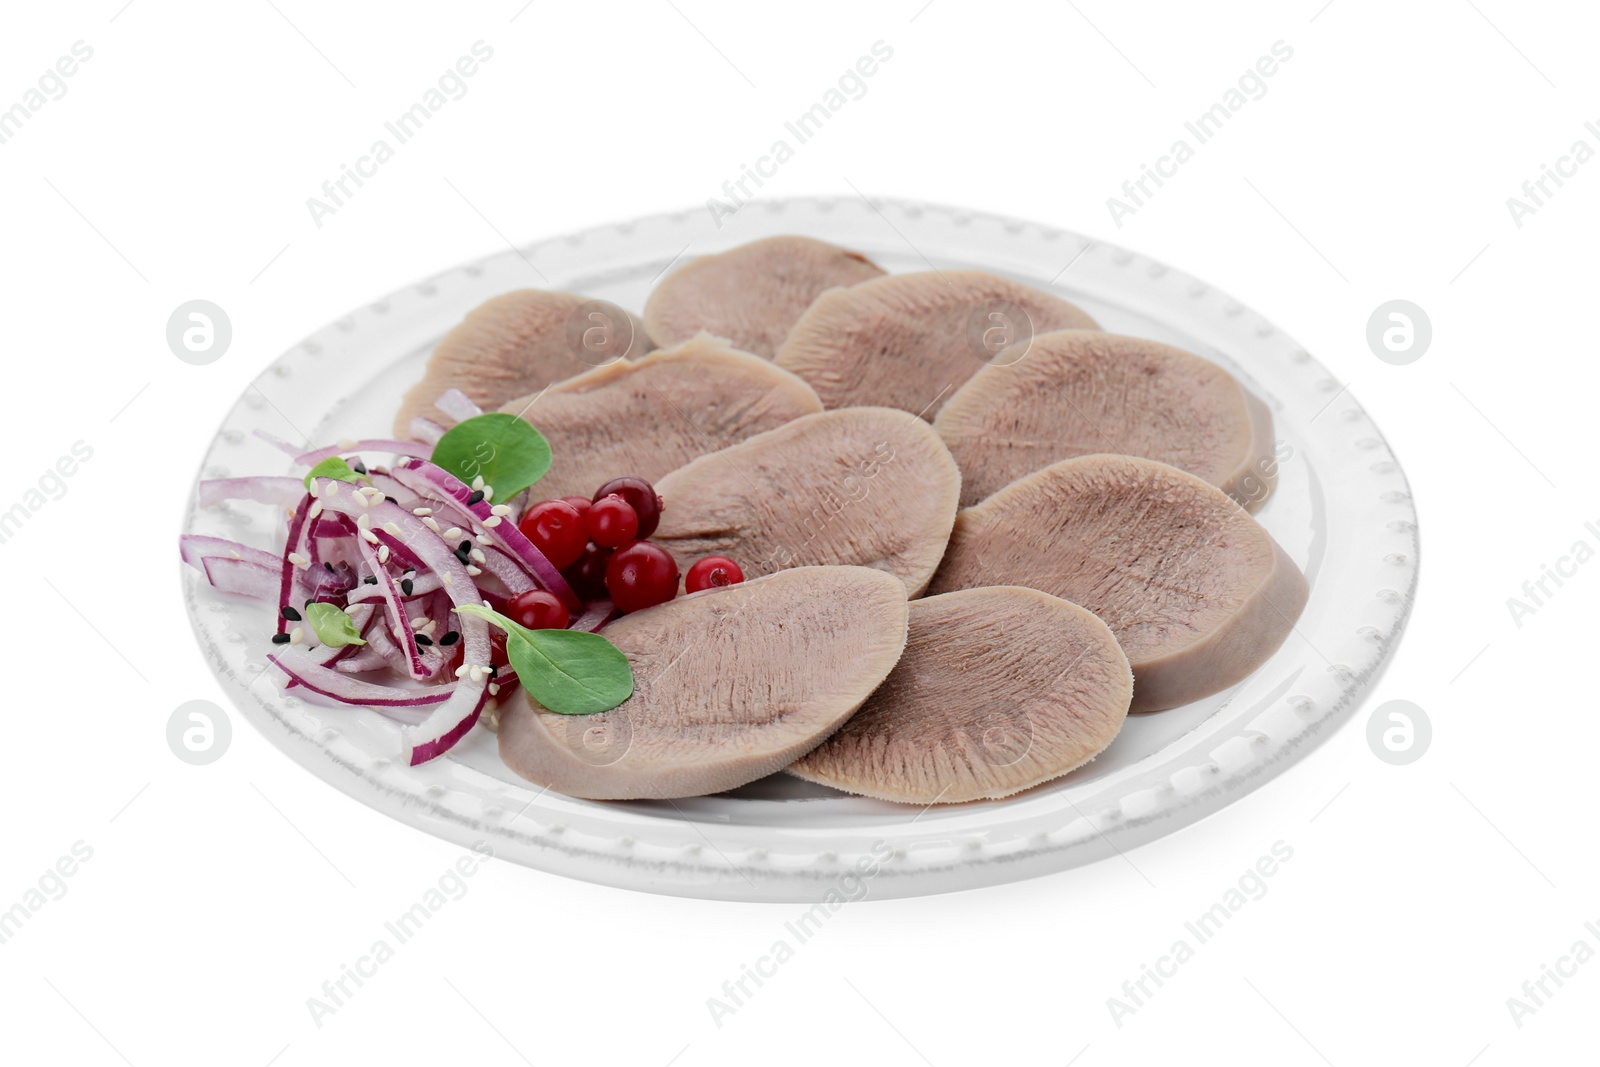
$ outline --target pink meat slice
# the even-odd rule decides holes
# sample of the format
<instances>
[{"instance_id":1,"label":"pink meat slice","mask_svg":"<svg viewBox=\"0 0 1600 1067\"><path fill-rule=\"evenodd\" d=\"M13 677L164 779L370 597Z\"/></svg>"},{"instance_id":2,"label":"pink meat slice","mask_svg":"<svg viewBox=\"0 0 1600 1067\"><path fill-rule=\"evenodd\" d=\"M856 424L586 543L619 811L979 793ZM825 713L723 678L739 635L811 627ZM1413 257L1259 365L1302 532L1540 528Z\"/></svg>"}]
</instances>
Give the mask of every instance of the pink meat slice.
<instances>
[{"instance_id":1,"label":"pink meat slice","mask_svg":"<svg viewBox=\"0 0 1600 1067\"><path fill-rule=\"evenodd\" d=\"M583 311L592 298L565 292L519 290L494 297L474 309L438 343L428 361L424 378L406 393L393 426L398 438L410 438L412 419L421 416L447 427L457 421L433 406L438 397L448 389L457 388L484 410L493 410L512 399L537 392L544 387L614 359L641 356L653 347L638 319L630 314L618 321L614 311Z\"/></svg>"},{"instance_id":2,"label":"pink meat slice","mask_svg":"<svg viewBox=\"0 0 1600 1067\"><path fill-rule=\"evenodd\" d=\"M931 419L941 404L1004 347L1024 338L1060 329L1097 329L1091 316L1063 299L993 274L974 270L951 270L886 276L820 295L795 325L776 355L776 363L810 382L827 408L867 405L893 406Z\"/></svg>"},{"instance_id":3,"label":"pink meat slice","mask_svg":"<svg viewBox=\"0 0 1600 1067\"><path fill-rule=\"evenodd\" d=\"M902 583L881 572L854 566L791 569L760 579L690 595L618 619L604 633L627 656L634 671L635 693L615 710L584 716L559 715L519 699L503 714L498 734L500 756L509 768L530 781L571 796L594 799L664 799L718 793L774 773L815 747L843 723L887 676L905 647L908 608Z\"/></svg>"},{"instance_id":4,"label":"pink meat slice","mask_svg":"<svg viewBox=\"0 0 1600 1067\"><path fill-rule=\"evenodd\" d=\"M819 240L797 236L778 236L755 241L718 254L700 257L668 274L652 292L644 307L643 320L652 340L661 346L678 343L703 330L724 338L742 349L770 359L803 313L821 293L833 287L846 287L884 274L882 269L860 254Z\"/></svg>"},{"instance_id":5,"label":"pink meat slice","mask_svg":"<svg viewBox=\"0 0 1600 1067\"><path fill-rule=\"evenodd\" d=\"M1216 487L1171 466L1127 455L1093 455L1059 462L1014 482L958 516L947 554L929 589L934 593L993 585L1024 585L1067 599L1095 613L1111 627L1128 657L1135 676L1133 711L1154 711L1183 705L1231 686L1255 670L1282 645L1304 607L1309 593L1304 576L1266 530Z\"/></svg>"},{"instance_id":6,"label":"pink meat slice","mask_svg":"<svg viewBox=\"0 0 1600 1067\"><path fill-rule=\"evenodd\" d=\"M747 576L769 573L780 568L823 564L864 565L899 576L911 596L921 593L942 557L956 513L960 476L953 459L929 425L907 413L889 408L850 408L810 415L690 463L656 483L667 505L652 540L673 554L682 571L704 555L725 555L736 561Z\"/></svg>"},{"instance_id":7,"label":"pink meat slice","mask_svg":"<svg viewBox=\"0 0 1600 1067\"><path fill-rule=\"evenodd\" d=\"M703 333L682 344L627 361L620 360L566 380L532 396L515 398L501 409L526 419L550 440L552 468L532 489L536 500L575 495L589 496L611 478L631 474L653 482L690 461L821 410L820 402L806 383L764 359L733 349L722 340Z\"/></svg>"},{"instance_id":8,"label":"pink meat slice","mask_svg":"<svg viewBox=\"0 0 1600 1067\"><path fill-rule=\"evenodd\" d=\"M1248 510L1255 511L1268 499L1276 480L1271 415L1266 406L1218 365L1167 344L1101 332L1072 330L1041 335L1013 362L1004 355L977 372L941 409L933 424L961 467L963 479L962 505L973 505L1014 480L1060 460L1094 453L1123 453L1168 463L1217 486Z\"/></svg>"},{"instance_id":9,"label":"pink meat slice","mask_svg":"<svg viewBox=\"0 0 1600 1067\"><path fill-rule=\"evenodd\" d=\"M886 680L836 733L788 769L796 776L859 795L921 805L1003 797L1050 780L1086 763L1112 743L1126 717L1135 686L1128 661L1107 625L1082 607L1036 590L1010 586L956 591L911 602L908 647Z\"/></svg>"}]
</instances>

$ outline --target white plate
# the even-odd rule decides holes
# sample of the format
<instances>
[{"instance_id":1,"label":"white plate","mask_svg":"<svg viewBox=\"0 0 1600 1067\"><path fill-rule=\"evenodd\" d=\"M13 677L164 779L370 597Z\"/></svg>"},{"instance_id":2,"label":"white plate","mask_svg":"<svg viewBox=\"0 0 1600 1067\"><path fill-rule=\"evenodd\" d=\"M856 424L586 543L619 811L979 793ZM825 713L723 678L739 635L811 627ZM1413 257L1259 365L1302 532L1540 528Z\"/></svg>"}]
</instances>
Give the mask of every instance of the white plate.
<instances>
[{"instance_id":1,"label":"white plate","mask_svg":"<svg viewBox=\"0 0 1600 1067\"><path fill-rule=\"evenodd\" d=\"M671 264L773 234L802 233L860 250L893 272L968 266L988 269L1055 292L1083 306L1109 330L1170 342L1222 363L1272 406L1278 440L1293 452L1282 464L1278 491L1257 517L1304 570L1312 591L1304 615L1282 649L1245 682L1213 698L1171 711L1131 717L1110 749L1086 768L1008 800L918 809L846 796L779 775L724 795L669 802L590 802L539 791L500 764L492 734L482 726L446 757L414 769L398 762L398 728L373 712L319 707L282 694L262 669L273 612L215 593L185 566L184 593L199 642L242 713L288 755L350 796L443 839L466 844L486 838L499 856L552 872L633 889L724 899L815 902L832 887L857 896L856 865L873 870L867 892L879 898L934 893L1017 880L1087 863L1187 826L1282 772L1349 718L1393 649L1412 602L1417 575L1417 527L1407 481L1377 427L1321 365L1259 315L1202 282L1137 254L1038 225L950 208L856 199L800 199L751 204L719 227L704 209L654 217L552 239L449 270L338 320L276 360L229 411L201 466L201 477L286 473L286 457L251 434L254 429L324 443L347 437L387 436L400 394L416 380L436 340L484 298L520 287L559 288L601 297L637 312L657 277ZM282 523L264 507L190 507L184 528L278 550Z\"/></svg>"}]
</instances>

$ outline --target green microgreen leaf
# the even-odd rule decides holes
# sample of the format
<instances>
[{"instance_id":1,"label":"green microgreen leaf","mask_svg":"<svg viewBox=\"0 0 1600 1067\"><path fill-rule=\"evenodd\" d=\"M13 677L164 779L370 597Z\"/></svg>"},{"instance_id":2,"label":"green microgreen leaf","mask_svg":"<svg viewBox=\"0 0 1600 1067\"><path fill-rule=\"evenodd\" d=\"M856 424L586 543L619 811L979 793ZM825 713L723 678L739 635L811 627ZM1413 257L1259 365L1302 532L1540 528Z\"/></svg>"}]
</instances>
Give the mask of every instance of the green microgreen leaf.
<instances>
[{"instance_id":1,"label":"green microgreen leaf","mask_svg":"<svg viewBox=\"0 0 1600 1067\"><path fill-rule=\"evenodd\" d=\"M479 617L507 631L507 656L527 694L549 711L575 715L593 714L617 707L633 695L634 681L631 667L625 655L603 635L571 630L530 630L488 608L478 605L461 605L455 611Z\"/></svg>"},{"instance_id":2,"label":"green microgreen leaf","mask_svg":"<svg viewBox=\"0 0 1600 1067\"><path fill-rule=\"evenodd\" d=\"M365 480L370 483L370 479L352 469L344 458L339 456L330 456L317 463L305 477L304 484L309 489L314 478L328 478L350 482Z\"/></svg>"},{"instance_id":3,"label":"green microgreen leaf","mask_svg":"<svg viewBox=\"0 0 1600 1067\"><path fill-rule=\"evenodd\" d=\"M552 454L549 443L541 433L520 417L508 413L490 412L467 419L446 431L434 447L431 461L470 485L479 477L493 489L495 501L507 501L542 478L551 465Z\"/></svg>"},{"instance_id":4,"label":"green microgreen leaf","mask_svg":"<svg viewBox=\"0 0 1600 1067\"><path fill-rule=\"evenodd\" d=\"M306 622L310 625L323 645L334 648L350 645L364 645L365 643L350 617L345 611L333 604L322 602L308 604L304 613Z\"/></svg>"}]
</instances>

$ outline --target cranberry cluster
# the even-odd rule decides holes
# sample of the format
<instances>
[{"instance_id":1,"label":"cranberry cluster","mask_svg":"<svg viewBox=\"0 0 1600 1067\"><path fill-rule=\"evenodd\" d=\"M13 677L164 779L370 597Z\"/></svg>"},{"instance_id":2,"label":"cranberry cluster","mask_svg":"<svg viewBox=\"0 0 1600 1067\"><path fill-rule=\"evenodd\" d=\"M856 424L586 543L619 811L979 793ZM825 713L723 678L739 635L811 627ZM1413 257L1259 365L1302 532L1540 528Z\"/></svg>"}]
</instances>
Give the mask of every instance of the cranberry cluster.
<instances>
[{"instance_id":1,"label":"cranberry cluster","mask_svg":"<svg viewBox=\"0 0 1600 1067\"><path fill-rule=\"evenodd\" d=\"M679 570L670 553L648 540L659 524L663 503L649 481L631 475L608 480L590 499L575 496L542 501L527 509L518 528L562 573L582 600L609 598L620 612L633 612L671 600L679 593ZM739 565L723 557L709 556L691 566L684 585L687 593L744 580ZM523 594L512 602L513 609L521 607L517 602L533 594ZM519 623L536 629L535 624L513 615ZM556 598L545 594L555 607L565 612Z\"/></svg>"}]
</instances>

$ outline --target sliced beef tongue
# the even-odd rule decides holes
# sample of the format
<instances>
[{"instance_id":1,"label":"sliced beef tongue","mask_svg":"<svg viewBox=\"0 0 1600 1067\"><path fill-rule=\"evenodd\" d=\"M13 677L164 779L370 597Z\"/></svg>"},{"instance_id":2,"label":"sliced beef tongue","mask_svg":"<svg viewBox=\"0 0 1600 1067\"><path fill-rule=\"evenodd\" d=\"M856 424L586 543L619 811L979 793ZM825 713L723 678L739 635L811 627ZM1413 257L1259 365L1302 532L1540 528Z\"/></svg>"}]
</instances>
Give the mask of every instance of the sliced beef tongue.
<instances>
[{"instance_id":1,"label":"sliced beef tongue","mask_svg":"<svg viewBox=\"0 0 1600 1067\"><path fill-rule=\"evenodd\" d=\"M704 555L725 555L737 561L747 575L764 574L787 567L827 564L863 565L895 574L913 597L923 590L942 556L956 515L960 476L951 455L928 424L910 414L890 408L852 408L809 415L718 452L703 456L655 483L666 504L653 541L672 553L682 570Z\"/></svg>"},{"instance_id":2,"label":"sliced beef tongue","mask_svg":"<svg viewBox=\"0 0 1600 1067\"><path fill-rule=\"evenodd\" d=\"M1248 510L1257 510L1269 496L1276 478L1270 411L1218 365L1167 344L1095 331L1070 330L1040 335L1014 360L1004 354L977 372L941 409L933 424L961 467L963 478L962 505L973 505L1014 480L1060 460L1093 453L1122 453L1152 459L1180 468L1222 489Z\"/></svg>"},{"instance_id":3,"label":"sliced beef tongue","mask_svg":"<svg viewBox=\"0 0 1600 1067\"><path fill-rule=\"evenodd\" d=\"M630 474L653 481L692 460L821 410L820 402L806 383L765 360L736 350L718 338L703 333L684 343L631 360L614 362L558 383L542 392L512 400L500 409L525 418L549 440L554 458L549 472L533 487L538 499L591 494L612 478Z\"/></svg>"},{"instance_id":4,"label":"sliced beef tongue","mask_svg":"<svg viewBox=\"0 0 1600 1067\"><path fill-rule=\"evenodd\" d=\"M1109 625L1131 662L1135 678L1132 711L1153 711L1180 706L1232 686L1261 665L1285 641L1308 598L1308 586L1300 570L1262 527L1216 487L1166 464L1121 455L1093 455L1060 462L1016 481L958 516L946 557L929 589L934 593L992 585L1025 585L1067 599L1095 613Z\"/></svg>"},{"instance_id":5,"label":"sliced beef tongue","mask_svg":"<svg viewBox=\"0 0 1600 1067\"><path fill-rule=\"evenodd\" d=\"M790 570L740 584L708 590L625 616L609 625L604 634L627 656L634 670L635 694L614 710L586 716L554 714L518 700L503 715L498 736L501 758L515 773L537 784L576 797L594 799L666 799L722 792L778 771L825 740L887 676L905 648L908 610L903 585L888 574L861 567L817 567Z\"/></svg>"},{"instance_id":6,"label":"sliced beef tongue","mask_svg":"<svg viewBox=\"0 0 1600 1067\"><path fill-rule=\"evenodd\" d=\"M885 682L835 734L788 769L797 777L868 797L924 805L1003 797L1060 776L1093 758L1111 743L1125 719L1135 687L1128 661L1107 625L1082 607L1035 590L1017 587L989 587L942 594L911 602L907 649Z\"/></svg>"},{"instance_id":7,"label":"sliced beef tongue","mask_svg":"<svg viewBox=\"0 0 1600 1067\"><path fill-rule=\"evenodd\" d=\"M447 389L457 388L481 409L492 410L509 401L613 359L641 356L652 348L641 322L633 315L578 294L538 290L519 290L491 298L467 314L463 321L442 338L429 358L423 380L406 393L393 426L398 437L410 438L413 420L420 417L447 427L458 421L435 407L435 402Z\"/></svg>"},{"instance_id":8,"label":"sliced beef tongue","mask_svg":"<svg viewBox=\"0 0 1600 1067\"><path fill-rule=\"evenodd\" d=\"M853 285L883 275L884 271L861 254L804 236L778 236L755 241L721 253L697 258L668 274L657 286L645 304L643 320L652 340L661 345L676 344L703 330L727 339L741 349L770 359L806 309L826 289Z\"/></svg>"},{"instance_id":9,"label":"sliced beef tongue","mask_svg":"<svg viewBox=\"0 0 1600 1067\"><path fill-rule=\"evenodd\" d=\"M810 382L828 409L868 404L891 406L932 419L940 404L1006 347L1028 337L1059 329L1096 329L1096 322L1079 308L1052 295L990 273L973 270L949 270L886 276L820 295L799 320L777 353L776 362Z\"/></svg>"}]
</instances>

